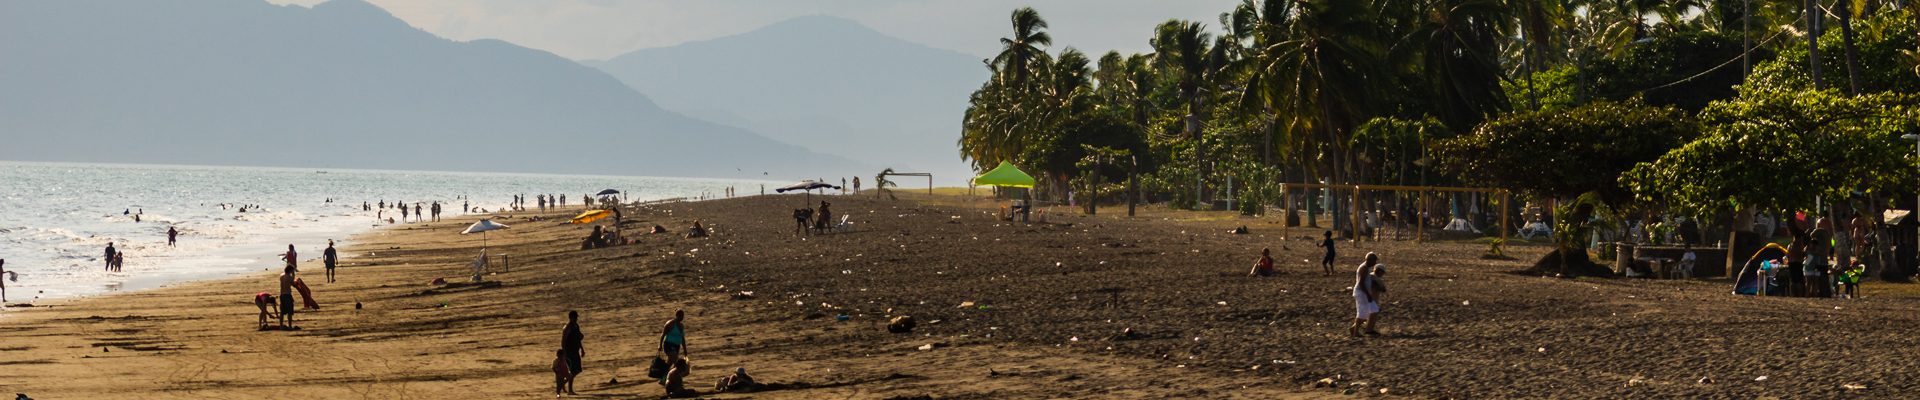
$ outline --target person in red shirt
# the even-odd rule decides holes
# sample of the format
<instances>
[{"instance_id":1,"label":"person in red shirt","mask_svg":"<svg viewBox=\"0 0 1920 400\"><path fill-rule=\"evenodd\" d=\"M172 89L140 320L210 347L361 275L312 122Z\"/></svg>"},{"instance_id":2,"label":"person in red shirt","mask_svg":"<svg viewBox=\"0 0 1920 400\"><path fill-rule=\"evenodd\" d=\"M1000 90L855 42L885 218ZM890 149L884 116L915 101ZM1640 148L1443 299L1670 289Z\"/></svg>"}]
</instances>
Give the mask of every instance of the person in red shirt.
<instances>
[{"instance_id":1,"label":"person in red shirt","mask_svg":"<svg viewBox=\"0 0 1920 400\"><path fill-rule=\"evenodd\" d=\"M1269 277L1273 275L1274 271L1273 259L1270 256L1270 248L1262 248L1261 257L1257 260L1249 276L1260 277Z\"/></svg>"}]
</instances>

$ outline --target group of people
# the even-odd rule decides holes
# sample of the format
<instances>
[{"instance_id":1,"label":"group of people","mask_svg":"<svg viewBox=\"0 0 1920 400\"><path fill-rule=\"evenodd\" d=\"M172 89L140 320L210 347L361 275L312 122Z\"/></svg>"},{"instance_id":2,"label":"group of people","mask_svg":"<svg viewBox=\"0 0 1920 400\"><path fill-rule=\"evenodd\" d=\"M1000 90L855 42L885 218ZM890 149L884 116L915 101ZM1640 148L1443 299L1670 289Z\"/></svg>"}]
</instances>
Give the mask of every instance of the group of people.
<instances>
[{"instance_id":1,"label":"group of people","mask_svg":"<svg viewBox=\"0 0 1920 400\"><path fill-rule=\"evenodd\" d=\"M672 318L665 323L660 330L656 350L662 356L655 360L656 368L649 368L649 376L663 386L666 396L672 398L685 398L699 396L698 392L687 387L686 380L691 374L689 359L688 333L685 323L685 314L683 310L677 310ZM562 329L560 346L551 365L555 378L554 395L558 397L565 395L576 395L574 385L583 370L585 336L580 325L578 311L567 311L567 322ZM755 390L761 387L742 367L715 383L714 390L722 392L738 392Z\"/></svg>"},{"instance_id":2,"label":"group of people","mask_svg":"<svg viewBox=\"0 0 1920 400\"><path fill-rule=\"evenodd\" d=\"M1356 279L1351 291L1355 300L1356 314L1352 324L1349 328L1349 335L1357 337L1380 334L1375 328L1380 312L1379 302L1388 290L1384 282L1386 271L1385 265L1379 264L1378 254L1367 253L1364 262L1355 269ZM1333 265L1336 259L1335 242L1331 231L1326 231L1317 246L1326 249L1321 263L1325 276L1331 276L1333 272ZM1269 249L1263 248L1249 275L1253 277L1272 277L1275 273L1275 264Z\"/></svg>"},{"instance_id":3,"label":"group of people","mask_svg":"<svg viewBox=\"0 0 1920 400\"><path fill-rule=\"evenodd\" d=\"M1812 230L1802 227L1796 221L1786 224L1792 239L1786 247L1784 258L1766 260L1761 269L1772 282L1770 286L1782 288L1785 295L1794 297L1850 298L1855 296L1860 276L1864 269L1863 263L1856 260L1843 260L1835 254L1835 226L1825 218L1819 218L1814 221ZM1862 245L1872 240L1865 237L1865 221L1855 221L1852 236L1858 254L1864 254L1869 249Z\"/></svg>"},{"instance_id":4,"label":"group of people","mask_svg":"<svg viewBox=\"0 0 1920 400\"><path fill-rule=\"evenodd\" d=\"M792 215L796 222L796 229L795 234L810 235L812 230L823 230L831 227L833 214L831 210L831 202L823 201L817 211L809 208L794 209Z\"/></svg>"},{"instance_id":5,"label":"group of people","mask_svg":"<svg viewBox=\"0 0 1920 400\"><path fill-rule=\"evenodd\" d=\"M278 322L280 329L294 330L298 328L293 325L296 306L294 292L299 289L305 297L308 290L303 280L298 277L298 254L293 244L289 244L287 252L279 255L284 264L283 272L277 279L279 291L278 297L266 292L259 293L254 296L254 302L259 311L258 330L266 330L274 328L269 323L269 317ZM323 251L321 259L325 268L325 276L329 283L335 282L335 273L339 257L333 241L329 240L327 246ZM308 300L309 308L317 305Z\"/></svg>"},{"instance_id":6,"label":"group of people","mask_svg":"<svg viewBox=\"0 0 1920 400\"><path fill-rule=\"evenodd\" d=\"M566 205L566 199L564 195L558 196L546 194L536 195L537 204L540 210L544 212L545 211L557 209Z\"/></svg>"}]
</instances>

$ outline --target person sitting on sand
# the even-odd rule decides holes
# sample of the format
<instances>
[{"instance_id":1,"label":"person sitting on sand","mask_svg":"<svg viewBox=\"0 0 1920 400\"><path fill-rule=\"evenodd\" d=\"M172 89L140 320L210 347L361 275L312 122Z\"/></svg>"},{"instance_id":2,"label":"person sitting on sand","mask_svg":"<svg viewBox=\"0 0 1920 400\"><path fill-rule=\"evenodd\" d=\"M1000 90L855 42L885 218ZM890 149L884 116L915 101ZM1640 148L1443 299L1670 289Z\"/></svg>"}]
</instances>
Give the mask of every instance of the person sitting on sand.
<instances>
[{"instance_id":1,"label":"person sitting on sand","mask_svg":"<svg viewBox=\"0 0 1920 400\"><path fill-rule=\"evenodd\" d=\"M733 374L719 379L715 385L715 390L719 392L734 392L738 393L751 392L757 390L759 386L747 372L744 367L740 367L735 370Z\"/></svg>"},{"instance_id":2,"label":"person sitting on sand","mask_svg":"<svg viewBox=\"0 0 1920 400\"><path fill-rule=\"evenodd\" d=\"M559 397L563 394L573 394L569 388L575 376L571 371L567 358L567 349L556 350L556 358L553 360L551 369L555 376L554 396Z\"/></svg>"},{"instance_id":3,"label":"person sitting on sand","mask_svg":"<svg viewBox=\"0 0 1920 400\"><path fill-rule=\"evenodd\" d=\"M1350 335L1356 337L1362 336L1362 326L1366 328L1365 333L1376 334L1372 327L1373 314L1378 311L1378 304L1374 301L1376 294L1373 283L1374 277L1373 268L1378 262L1377 254L1369 253L1362 264L1356 269L1356 281L1351 292L1356 301L1356 316L1348 331Z\"/></svg>"},{"instance_id":4,"label":"person sitting on sand","mask_svg":"<svg viewBox=\"0 0 1920 400\"><path fill-rule=\"evenodd\" d=\"M1316 246L1327 249L1321 264L1323 267L1325 276L1331 276L1333 272L1333 266L1336 258L1335 241L1332 236L1332 231L1328 230L1323 233L1324 240Z\"/></svg>"},{"instance_id":5,"label":"person sitting on sand","mask_svg":"<svg viewBox=\"0 0 1920 400\"><path fill-rule=\"evenodd\" d=\"M709 233L699 220L695 220L687 236L688 238L707 237Z\"/></svg>"},{"instance_id":6,"label":"person sitting on sand","mask_svg":"<svg viewBox=\"0 0 1920 400\"><path fill-rule=\"evenodd\" d=\"M1268 277L1272 276L1274 271L1273 260L1270 256L1270 248L1262 248L1261 256L1255 263L1252 270L1249 275L1255 277Z\"/></svg>"},{"instance_id":7,"label":"person sitting on sand","mask_svg":"<svg viewBox=\"0 0 1920 400\"><path fill-rule=\"evenodd\" d=\"M662 226L658 225L654 225L648 233L651 234L659 234L668 233L668 230Z\"/></svg>"},{"instance_id":8,"label":"person sitting on sand","mask_svg":"<svg viewBox=\"0 0 1920 400\"><path fill-rule=\"evenodd\" d=\"M665 388L666 398L688 398L695 397L699 394L694 390L685 387L685 378L691 373L687 359L681 358L674 361L670 364L671 368L661 383Z\"/></svg>"},{"instance_id":9,"label":"person sitting on sand","mask_svg":"<svg viewBox=\"0 0 1920 400\"><path fill-rule=\"evenodd\" d=\"M270 323L269 317L277 319L279 315L271 310L275 303L275 298L269 293L262 292L256 295L254 302L259 310L258 325L258 330L266 330Z\"/></svg>"},{"instance_id":10,"label":"person sitting on sand","mask_svg":"<svg viewBox=\"0 0 1920 400\"><path fill-rule=\"evenodd\" d=\"M669 363L682 359L688 352L684 322L684 310L677 310L674 317L665 323L661 332L659 350L664 353Z\"/></svg>"},{"instance_id":11,"label":"person sitting on sand","mask_svg":"<svg viewBox=\"0 0 1920 400\"><path fill-rule=\"evenodd\" d=\"M603 226L595 225L591 232L582 242L581 250L585 250L599 248L604 246L601 242L603 234Z\"/></svg>"}]
</instances>

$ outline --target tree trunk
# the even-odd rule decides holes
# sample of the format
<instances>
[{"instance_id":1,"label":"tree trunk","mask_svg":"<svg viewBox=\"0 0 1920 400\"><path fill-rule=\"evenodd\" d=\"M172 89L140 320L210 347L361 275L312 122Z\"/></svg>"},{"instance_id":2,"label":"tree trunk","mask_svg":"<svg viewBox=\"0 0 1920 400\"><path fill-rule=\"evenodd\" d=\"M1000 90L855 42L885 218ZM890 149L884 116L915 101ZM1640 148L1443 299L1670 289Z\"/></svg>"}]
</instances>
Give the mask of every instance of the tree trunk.
<instances>
[{"instance_id":1,"label":"tree trunk","mask_svg":"<svg viewBox=\"0 0 1920 400\"><path fill-rule=\"evenodd\" d=\"M1809 48L1810 75L1816 92L1824 89L1818 44L1818 39L1821 34L1820 24L1821 16L1819 2L1815 0L1804 0L1803 14Z\"/></svg>"},{"instance_id":2,"label":"tree trunk","mask_svg":"<svg viewBox=\"0 0 1920 400\"><path fill-rule=\"evenodd\" d=\"M1850 89L1850 95L1859 96L1862 91L1860 84L1858 72L1858 64L1856 60L1856 49L1854 33L1850 26L1852 10L1851 1L1845 0L1839 0L1839 5L1843 8L1839 14L1843 36L1843 44L1849 77Z\"/></svg>"}]
</instances>

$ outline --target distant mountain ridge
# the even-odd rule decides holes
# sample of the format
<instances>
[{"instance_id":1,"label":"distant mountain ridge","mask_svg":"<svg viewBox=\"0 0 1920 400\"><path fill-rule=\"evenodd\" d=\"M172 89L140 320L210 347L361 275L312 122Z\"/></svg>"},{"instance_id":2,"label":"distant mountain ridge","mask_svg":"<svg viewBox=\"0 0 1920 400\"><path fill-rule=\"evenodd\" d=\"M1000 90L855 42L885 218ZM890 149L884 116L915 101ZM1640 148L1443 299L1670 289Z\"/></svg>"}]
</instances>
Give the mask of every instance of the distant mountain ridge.
<instances>
[{"instance_id":1,"label":"distant mountain ridge","mask_svg":"<svg viewBox=\"0 0 1920 400\"><path fill-rule=\"evenodd\" d=\"M722 126L669 112L607 74L549 53L494 40L455 42L424 32L361 0L334 0L311 7L277 6L258 0L17 0L0 2L0 136L0 160L100 162L759 178L779 179L873 173L874 167L839 157L817 154L734 127Z\"/></svg>"},{"instance_id":2,"label":"distant mountain ridge","mask_svg":"<svg viewBox=\"0 0 1920 400\"><path fill-rule=\"evenodd\" d=\"M714 122L747 128L772 138L820 152L850 157L888 167L935 173L943 185L957 184L972 173L959 157L957 142L968 95L990 76L979 58L959 52L932 48L881 34L853 20L829 16L807 16L786 20L743 34L661 48L642 49L602 61L580 61L612 75L649 96L664 108Z\"/></svg>"}]
</instances>

